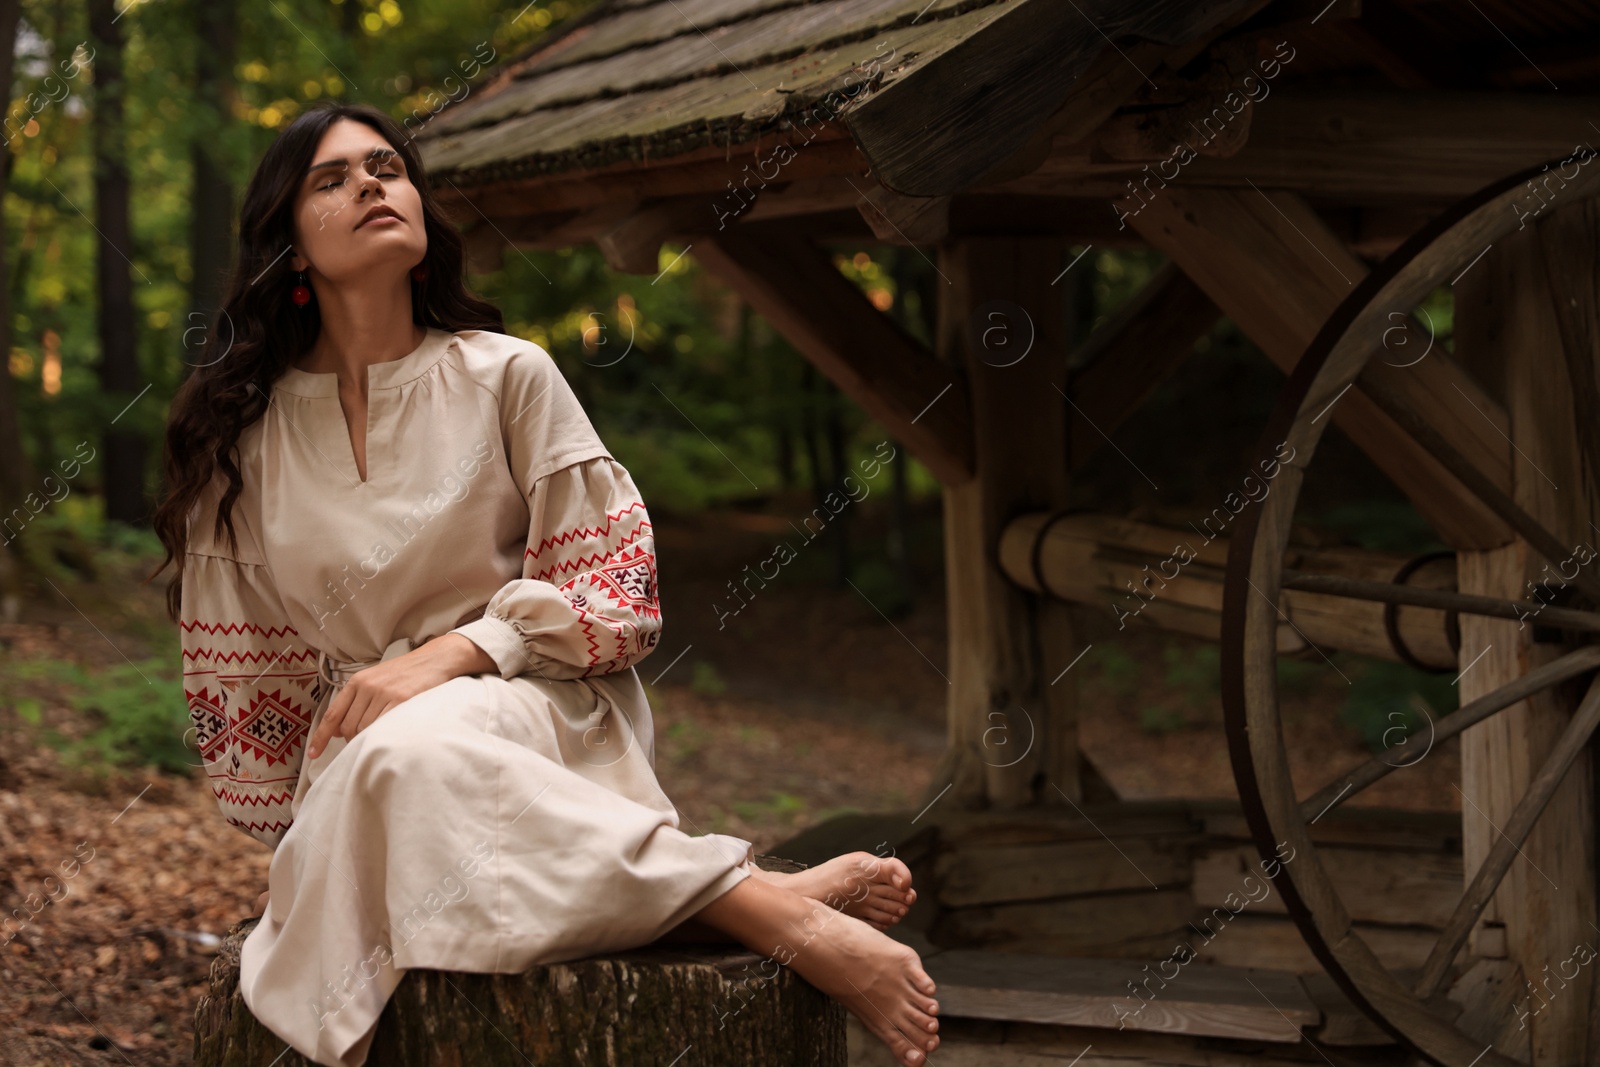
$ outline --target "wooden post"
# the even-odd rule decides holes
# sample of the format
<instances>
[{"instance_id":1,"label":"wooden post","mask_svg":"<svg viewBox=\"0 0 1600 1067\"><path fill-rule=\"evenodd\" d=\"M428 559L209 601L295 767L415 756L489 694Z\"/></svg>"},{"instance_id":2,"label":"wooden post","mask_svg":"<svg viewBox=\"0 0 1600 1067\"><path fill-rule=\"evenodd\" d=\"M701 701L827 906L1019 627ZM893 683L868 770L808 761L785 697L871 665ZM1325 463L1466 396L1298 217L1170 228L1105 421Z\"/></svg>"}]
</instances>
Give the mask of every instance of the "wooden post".
<instances>
[{"instance_id":1,"label":"wooden post","mask_svg":"<svg viewBox=\"0 0 1600 1067\"><path fill-rule=\"evenodd\" d=\"M1065 264L1061 242L1034 238L976 238L947 242L939 251L937 354L965 376L971 400L976 478L943 491L949 637L949 749L932 791L951 783L960 805L1008 807L1081 798L1072 674L1061 674L1081 650L1073 638L1065 605L1022 591L1005 576L998 563L998 540L1008 520L1019 512L1060 507L1066 503L1068 410L1065 398L1065 293L1054 284Z\"/></svg>"},{"instance_id":2,"label":"wooden post","mask_svg":"<svg viewBox=\"0 0 1600 1067\"><path fill-rule=\"evenodd\" d=\"M1568 546L1595 546L1595 486L1579 445L1578 421L1541 244L1585 226L1589 260L1593 261L1599 233L1592 216L1557 211L1537 225L1498 241L1456 286L1456 346L1459 360L1505 401L1514 448L1512 482L1515 501ZM1481 955L1506 955L1521 966L1524 981L1502 1033L1517 1035L1525 1023L1530 1033L1533 1067L1586 1063L1593 968L1581 967L1569 978L1577 945L1595 946L1594 815L1590 757L1584 752L1566 776L1474 933L1470 947ZM1570 692L1545 692L1467 730L1462 737L1463 846L1466 878L1470 880L1569 718L1576 702ZM1561 647L1534 641L1534 624L1461 616L1461 700L1465 702L1555 658ZM1544 560L1520 539L1501 549L1459 553L1459 579L1462 592L1531 598L1527 582L1553 577L1564 560Z\"/></svg>"}]
</instances>

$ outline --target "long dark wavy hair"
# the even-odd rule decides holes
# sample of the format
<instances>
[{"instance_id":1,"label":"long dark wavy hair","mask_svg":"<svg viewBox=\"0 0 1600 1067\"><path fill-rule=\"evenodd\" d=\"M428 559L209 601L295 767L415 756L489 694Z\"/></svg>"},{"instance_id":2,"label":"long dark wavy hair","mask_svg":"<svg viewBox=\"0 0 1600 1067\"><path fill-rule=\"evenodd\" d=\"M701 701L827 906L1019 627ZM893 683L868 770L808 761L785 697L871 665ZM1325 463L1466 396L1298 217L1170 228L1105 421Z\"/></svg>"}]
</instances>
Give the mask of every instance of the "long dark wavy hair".
<instances>
[{"instance_id":1,"label":"long dark wavy hair","mask_svg":"<svg viewBox=\"0 0 1600 1067\"><path fill-rule=\"evenodd\" d=\"M272 383L317 340L322 325L316 300L302 308L292 305L290 293L297 280L286 253L294 241L292 218L296 192L328 127L343 118L362 122L377 131L401 157L420 198L427 241L425 281L411 281L414 323L453 332L471 329L505 333L501 311L465 288L463 240L431 190L421 162L403 128L380 109L364 104L329 102L313 106L289 124L266 150L246 187L239 219L237 256L222 306L212 318L198 364L177 391L170 408L163 455L164 491L154 513L153 526L168 554L144 582L149 582L175 560L179 562L167 591L168 614L177 623L190 511L219 468L229 480L215 518L215 537L226 535L237 552L232 510L244 486L236 449L242 432L265 413Z\"/></svg>"}]
</instances>

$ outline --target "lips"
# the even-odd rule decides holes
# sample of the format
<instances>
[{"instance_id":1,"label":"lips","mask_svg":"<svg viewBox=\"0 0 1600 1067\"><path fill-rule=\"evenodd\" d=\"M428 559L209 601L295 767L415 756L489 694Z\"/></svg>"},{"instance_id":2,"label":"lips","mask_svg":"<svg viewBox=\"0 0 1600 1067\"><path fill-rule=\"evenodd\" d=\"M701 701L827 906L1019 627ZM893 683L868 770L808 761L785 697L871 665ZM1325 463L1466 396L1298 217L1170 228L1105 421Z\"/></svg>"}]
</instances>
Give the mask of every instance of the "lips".
<instances>
[{"instance_id":1,"label":"lips","mask_svg":"<svg viewBox=\"0 0 1600 1067\"><path fill-rule=\"evenodd\" d=\"M389 217L400 218L399 214L392 209L385 206L376 206L367 212L355 228L359 228L375 218L382 217Z\"/></svg>"}]
</instances>

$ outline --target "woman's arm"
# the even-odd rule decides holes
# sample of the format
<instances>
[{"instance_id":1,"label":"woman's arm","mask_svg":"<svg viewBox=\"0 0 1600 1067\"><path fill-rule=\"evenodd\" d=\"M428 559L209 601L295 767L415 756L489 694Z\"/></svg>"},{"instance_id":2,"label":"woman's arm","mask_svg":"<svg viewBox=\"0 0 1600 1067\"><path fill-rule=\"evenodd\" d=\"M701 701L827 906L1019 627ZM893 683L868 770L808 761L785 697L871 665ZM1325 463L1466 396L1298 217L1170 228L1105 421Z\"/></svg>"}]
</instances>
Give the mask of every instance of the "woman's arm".
<instances>
[{"instance_id":1,"label":"woman's arm","mask_svg":"<svg viewBox=\"0 0 1600 1067\"><path fill-rule=\"evenodd\" d=\"M243 561L192 550L186 555L181 595L180 624L185 696L198 750L220 809L229 824L275 848L292 821L291 805L303 760L306 734L315 709L315 656L289 622L264 563Z\"/></svg>"},{"instance_id":2,"label":"woman's arm","mask_svg":"<svg viewBox=\"0 0 1600 1067\"><path fill-rule=\"evenodd\" d=\"M628 472L612 457L604 455L569 464L538 479L530 498L530 527L521 577L507 583L491 597L481 618L449 631L467 637L492 658L499 674L507 679L529 671L553 679L570 679L625 670L640 660L656 646L661 628L653 532L648 512Z\"/></svg>"}]
</instances>

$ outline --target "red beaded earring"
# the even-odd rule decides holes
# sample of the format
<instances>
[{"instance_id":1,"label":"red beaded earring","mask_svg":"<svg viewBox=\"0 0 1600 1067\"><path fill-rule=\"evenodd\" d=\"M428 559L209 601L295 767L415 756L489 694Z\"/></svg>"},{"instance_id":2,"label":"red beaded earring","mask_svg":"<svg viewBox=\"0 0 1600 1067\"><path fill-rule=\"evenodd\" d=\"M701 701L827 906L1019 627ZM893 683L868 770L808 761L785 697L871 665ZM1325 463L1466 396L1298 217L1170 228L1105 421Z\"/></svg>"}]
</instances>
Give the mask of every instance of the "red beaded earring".
<instances>
[{"instance_id":1,"label":"red beaded earring","mask_svg":"<svg viewBox=\"0 0 1600 1067\"><path fill-rule=\"evenodd\" d=\"M294 286L291 292L291 299L298 306L304 307L311 300L312 292L306 283L307 279L304 271L300 271L300 283Z\"/></svg>"},{"instance_id":2,"label":"red beaded earring","mask_svg":"<svg viewBox=\"0 0 1600 1067\"><path fill-rule=\"evenodd\" d=\"M428 275L428 270L425 263L420 263L413 267L410 273L412 279L418 282L424 281Z\"/></svg>"}]
</instances>

